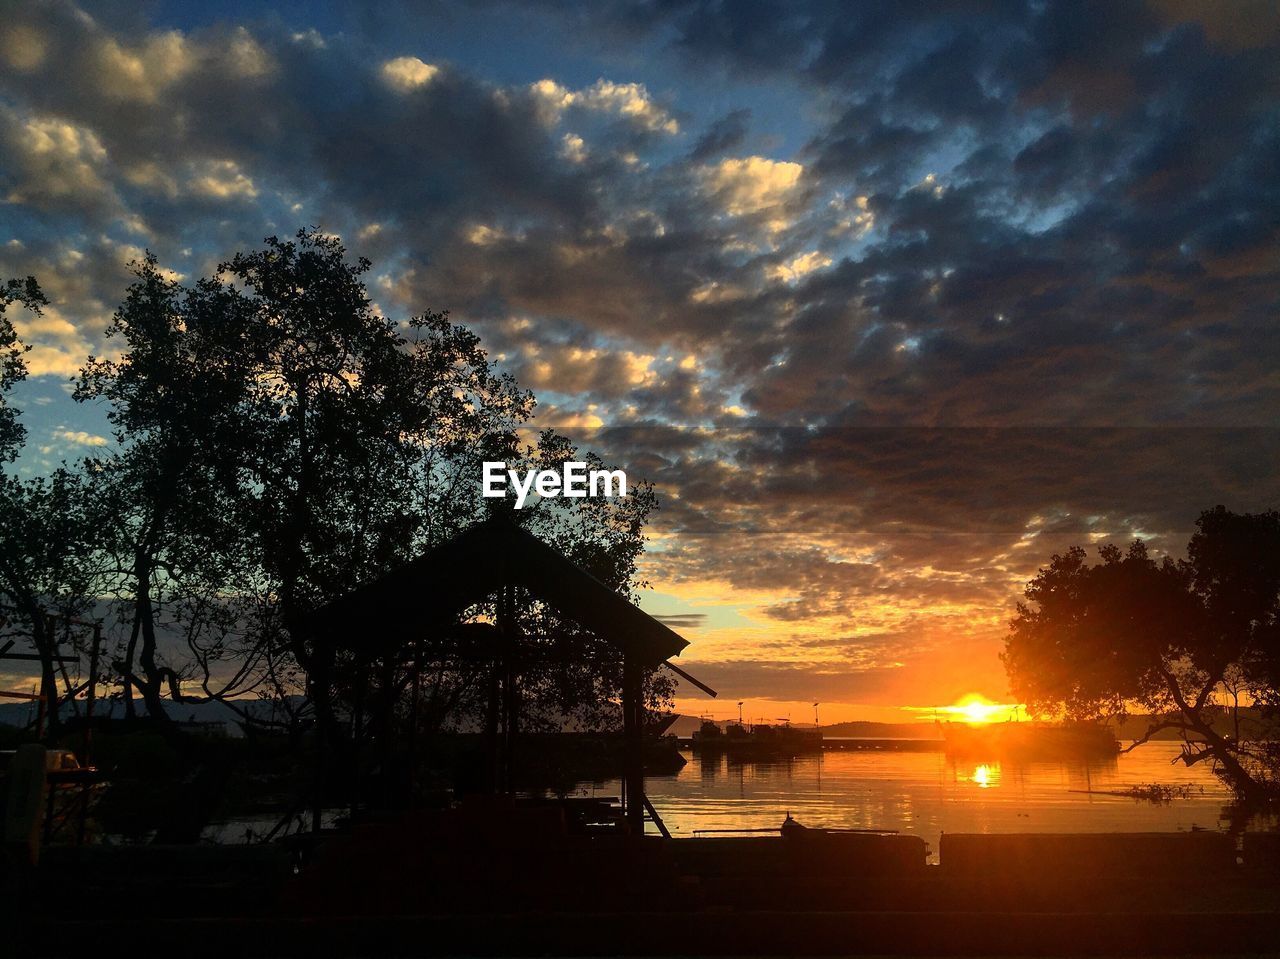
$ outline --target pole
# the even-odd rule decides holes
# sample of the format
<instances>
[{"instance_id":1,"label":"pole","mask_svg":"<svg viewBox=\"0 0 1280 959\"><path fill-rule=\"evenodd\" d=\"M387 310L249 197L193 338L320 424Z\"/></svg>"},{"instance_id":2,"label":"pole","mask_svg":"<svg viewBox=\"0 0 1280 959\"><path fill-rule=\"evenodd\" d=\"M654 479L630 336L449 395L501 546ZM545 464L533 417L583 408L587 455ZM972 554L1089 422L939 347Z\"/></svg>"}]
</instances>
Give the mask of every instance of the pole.
<instances>
[{"instance_id":1,"label":"pole","mask_svg":"<svg viewBox=\"0 0 1280 959\"><path fill-rule=\"evenodd\" d=\"M633 835L643 835L644 827L643 720L642 685L643 681L640 666L631 652L624 657L623 678L624 759L625 817L629 832Z\"/></svg>"},{"instance_id":2,"label":"pole","mask_svg":"<svg viewBox=\"0 0 1280 959\"><path fill-rule=\"evenodd\" d=\"M351 726L351 776L349 806L349 815L353 823L356 818L362 791L362 732L364 724L364 703L368 678L368 663L362 655L358 660L356 678L355 696Z\"/></svg>"},{"instance_id":3,"label":"pole","mask_svg":"<svg viewBox=\"0 0 1280 959\"><path fill-rule=\"evenodd\" d=\"M307 673L307 680L314 713L313 728L314 745L316 752L314 793L311 799L311 828L314 835L322 831L324 801L330 776L330 771L327 756L331 745L336 751L340 746L332 720L329 679L331 672L330 649L317 648L314 661ZM317 636L317 647L321 640Z\"/></svg>"},{"instance_id":4,"label":"pole","mask_svg":"<svg viewBox=\"0 0 1280 959\"><path fill-rule=\"evenodd\" d=\"M96 688L99 676L99 648L102 628L100 623L94 623L92 645L90 656L90 672L84 719L81 761L83 767L89 767L90 763L92 740L92 728L96 699ZM87 818L89 803L89 787L82 784L80 797L81 803L77 837L77 846L83 846L86 838Z\"/></svg>"},{"instance_id":5,"label":"pole","mask_svg":"<svg viewBox=\"0 0 1280 959\"><path fill-rule=\"evenodd\" d=\"M416 774L418 761L417 749L420 701L421 639L414 644L414 653L411 706L410 715L409 740L408 758L409 764L409 800L414 796L417 778Z\"/></svg>"},{"instance_id":6,"label":"pole","mask_svg":"<svg viewBox=\"0 0 1280 959\"><path fill-rule=\"evenodd\" d=\"M51 735L55 734L59 727L58 702L54 659L57 655L56 622L46 614L45 619L45 637L46 649L41 671L41 691L44 698L45 710L45 723Z\"/></svg>"},{"instance_id":7,"label":"pole","mask_svg":"<svg viewBox=\"0 0 1280 959\"><path fill-rule=\"evenodd\" d=\"M516 683L516 659L517 627L515 621L515 586L508 583L503 590L499 612L499 620L502 664L502 701L501 705L502 723L502 758L501 767L502 789L504 793L514 793L514 770L516 743L518 732L518 693Z\"/></svg>"}]
</instances>

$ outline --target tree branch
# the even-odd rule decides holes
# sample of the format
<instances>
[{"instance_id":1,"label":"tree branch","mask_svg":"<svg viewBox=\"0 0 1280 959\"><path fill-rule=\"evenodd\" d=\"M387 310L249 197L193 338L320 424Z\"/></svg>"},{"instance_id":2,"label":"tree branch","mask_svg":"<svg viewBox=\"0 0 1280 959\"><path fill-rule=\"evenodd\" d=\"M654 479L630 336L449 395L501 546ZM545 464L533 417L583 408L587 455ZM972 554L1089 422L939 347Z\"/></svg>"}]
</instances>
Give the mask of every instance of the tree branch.
<instances>
[{"instance_id":1,"label":"tree branch","mask_svg":"<svg viewBox=\"0 0 1280 959\"><path fill-rule=\"evenodd\" d=\"M1138 738L1133 741L1129 746L1122 749L1120 753L1127 753L1150 741L1154 735L1166 729L1177 729L1186 731L1187 727L1185 723L1175 720L1165 720L1153 724Z\"/></svg>"}]
</instances>

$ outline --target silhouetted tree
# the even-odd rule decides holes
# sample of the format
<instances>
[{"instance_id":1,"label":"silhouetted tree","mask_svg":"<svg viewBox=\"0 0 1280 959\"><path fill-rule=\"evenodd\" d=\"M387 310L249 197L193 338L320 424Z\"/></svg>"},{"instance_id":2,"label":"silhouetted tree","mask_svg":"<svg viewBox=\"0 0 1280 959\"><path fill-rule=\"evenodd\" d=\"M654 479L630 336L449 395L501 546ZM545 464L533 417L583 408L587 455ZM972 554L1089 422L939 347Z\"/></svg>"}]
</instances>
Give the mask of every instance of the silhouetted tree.
<instances>
[{"instance_id":1,"label":"silhouetted tree","mask_svg":"<svg viewBox=\"0 0 1280 959\"><path fill-rule=\"evenodd\" d=\"M46 476L22 480L6 476L0 477L0 616L6 609L22 635L40 656L41 691L48 701L48 728L56 733L60 717L56 708L58 667L55 661L61 639L72 640L61 652L78 652L79 632L66 629L68 617L79 617L93 609L94 555L91 540L92 524L87 513L84 476L63 467Z\"/></svg>"},{"instance_id":2,"label":"silhouetted tree","mask_svg":"<svg viewBox=\"0 0 1280 959\"><path fill-rule=\"evenodd\" d=\"M1197 665L1208 674L1224 673L1228 681L1241 685L1255 703L1275 704L1280 691L1280 512L1268 511L1257 514L1235 514L1220 505L1203 513L1188 547L1188 561L1193 573L1192 587L1207 612L1207 634L1195 653Z\"/></svg>"},{"instance_id":3,"label":"silhouetted tree","mask_svg":"<svg viewBox=\"0 0 1280 959\"><path fill-rule=\"evenodd\" d=\"M17 456L25 439L25 429L20 422L16 411L9 402L8 395L13 386L28 376L24 356L30 347L20 342L15 329L7 314L8 307L16 303L38 314L47 301L34 277L28 277L24 280L10 279L0 286L0 465L12 462Z\"/></svg>"},{"instance_id":4,"label":"silhouetted tree","mask_svg":"<svg viewBox=\"0 0 1280 959\"><path fill-rule=\"evenodd\" d=\"M149 716L159 723L167 720L163 705L165 687L178 698L180 673L164 659L159 638L168 631L193 582L207 583L212 577L211 567L225 562L227 541L235 536L229 501L238 475L232 454L238 441L232 412L243 397L244 370L236 365L238 357L225 349L226 335L235 331L238 297L215 282L203 282L188 290L162 272L151 255L135 266L136 279L108 328L108 336L123 340L120 359L88 358L75 393L78 402L105 400L108 418L114 427L119 451L94 462L98 547L111 560L103 592L117 597L129 636L115 665L127 685L126 712L132 716L134 689L143 697Z\"/></svg>"},{"instance_id":5,"label":"silhouetted tree","mask_svg":"<svg viewBox=\"0 0 1280 959\"><path fill-rule=\"evenodd\" d=\"M1139 743L1168 728L1183 734L1183 760L1189 765L1206 761L1247 801L1261 801L1276 791L1276 771L1265 745L1222 734L1212 722L1218 699L1230 683L1245 683L1257 702L1275 694L1273 667L1277 651L1277 615L1280 610L1280 514L1237 515L1219 507L1201 514L1185 561L1151 559L1144 544L1136 541L1125 552L1112 544L1100 547L1098 564L1090 565L1083 547L1053 557L1026 588L1027 604L1019 604L1002 656L1013 690L1034 712L1062 714L1076 720L1122 717L1135 705L1151 713L1155 719Z\"/></svg>"},{"instance_id":6,"label":"silhouetted tree","mask_svg":"<svg viewBox=\"0 0 1280 959\"><path fill-rule=\"evenodd\" d=\"M82 400L106 400L120 452L97 465L115 514L111 544L131 625L120 668L155 713L166 683L171 697L184 697L179 680L198 679L204 695L241 707L237 696L256 690L292 711L290 695L304 692L328 739L338 739L336 702L356 685L349 655L311 641L308 613L483 518L487 507L479 495L480 463L487 458L547 465L575 454L571 443L546 431L535 445L523 445L517 432L534 410L532 396L492 368L475 335L434 312L396 322L373 307L363 282L368 261L349 262L340 240L305 230L289 241L269 238L261 251L235 256L212 277L187 287L165 276L148 256L108 332L121 346L119 360L90 359L76 395ZM619 591L631 592L653 493L641 483L630 498L612 501L551 499L519 517ZM526 688L547 710L580 707L601 689L600 671L589 666L531 678ZM377 667L385 716L391 714L407 680L398 650ZM458 708L476 676L451 677L439 701ZM185 650L166 662L159 642L163 612L165 630L186 637ZM654 695L670 687L655 679Z\"/></svg>"},{"instance_id":7,"label":"silhouetted tree","mask_svg":"<svg viewBox=\"0 0 1280 959\"><path fill-rule=\"evenodd\" d=\"M88 606L86 531L81 478L61 467L48 478L21 479L6 470L22 450L26 432L8 398L9 390L28 375L23 355L30 348L21 343L5 311L16 303L38 314L47 301L34 278L10 280L0 288L0 632L22 636L40 655L41 693L49 699L49 728L58 728L56 664L56 623L59 618L78 614Z\"/></svg>"},{"instance_id":8,"label":"silhouetted tree","mask_svg":"<svg viewBox=\"0 0 1280 959\"><path fill-rule=\"evenodd\" d=\"M349 263L339 240L304 230L292 242L270 238L262 251L238 255L221 269L235 284L240 328L226 346L244 365L244 396L233 411L237 441L227 452L240 469L235 508L245 560L259 602L250 627L260 645L276 653L276 662L295 662L307 676L312 704L323 727L334 725L333 697L343 663L332 648L312 645L305 614L473 521L478 507L472 462L489 450L510 448L515 427L531 413L532 397L492 370L476 337L441 314L426 313L400 323L382 316L370 303L362 278L369 262Z\"/></svg>"}]
</instances>

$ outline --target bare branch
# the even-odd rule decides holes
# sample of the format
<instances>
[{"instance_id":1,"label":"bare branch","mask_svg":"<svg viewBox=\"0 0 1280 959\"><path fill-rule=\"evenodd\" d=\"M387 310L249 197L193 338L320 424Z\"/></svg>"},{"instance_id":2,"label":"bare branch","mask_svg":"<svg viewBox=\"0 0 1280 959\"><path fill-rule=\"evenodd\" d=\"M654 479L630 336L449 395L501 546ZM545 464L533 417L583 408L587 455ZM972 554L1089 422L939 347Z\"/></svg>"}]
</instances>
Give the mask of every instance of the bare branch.
<instances>
[{"instance_id":1,"label":"bare branch","mask_svg":"<svg viewBox=\"0 0 1280 959\"><path fill-rule=\"evenodd\" d=\"M1150 741L1155 734L1167 729L1177 729L1185 731L1187 727L1183 722L1176 720L1166 720L1153 724L1138 738L1129 745L1121 750L1122 753L1127 753Z\"/></svg>"}]
</instances>

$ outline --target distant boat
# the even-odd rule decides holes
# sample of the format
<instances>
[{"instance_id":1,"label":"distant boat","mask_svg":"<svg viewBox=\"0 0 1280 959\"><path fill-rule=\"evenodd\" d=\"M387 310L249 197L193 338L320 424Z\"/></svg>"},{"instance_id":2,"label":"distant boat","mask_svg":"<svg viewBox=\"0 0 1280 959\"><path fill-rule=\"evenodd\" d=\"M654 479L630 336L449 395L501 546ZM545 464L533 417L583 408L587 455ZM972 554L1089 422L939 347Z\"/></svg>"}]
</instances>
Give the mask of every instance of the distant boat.
<instances>
[{"instance_id":1,"label":"distant boat","mask_svg":"<svg viewBox=\"0 0 1280 959\"><path fill-rule=\"evenodd\" d=\"M1111 730L1100 725L1086 723L1046 724L1027 722L1007 722L982 725L946 723L942 728L946 753L953 755L971 757L1004 756L1035 759L1082 758L1112 757L1118 754L1120 746Z\"/></svg>"},{"instance_id":2,"label":"distant boat","mask_svg":"<svg viewBox=\"0 0 1280 959\"><path fill-rule=\"evenodd\" d=\"M728 723L724 728L714 721L706 720L691 738L691 746L695 751L789 755L821 751L823 743L822 731L817 728L799 728L786 723L776 725L754 724L748 726L735 722Z\"/></svg>"}]
</instances>

